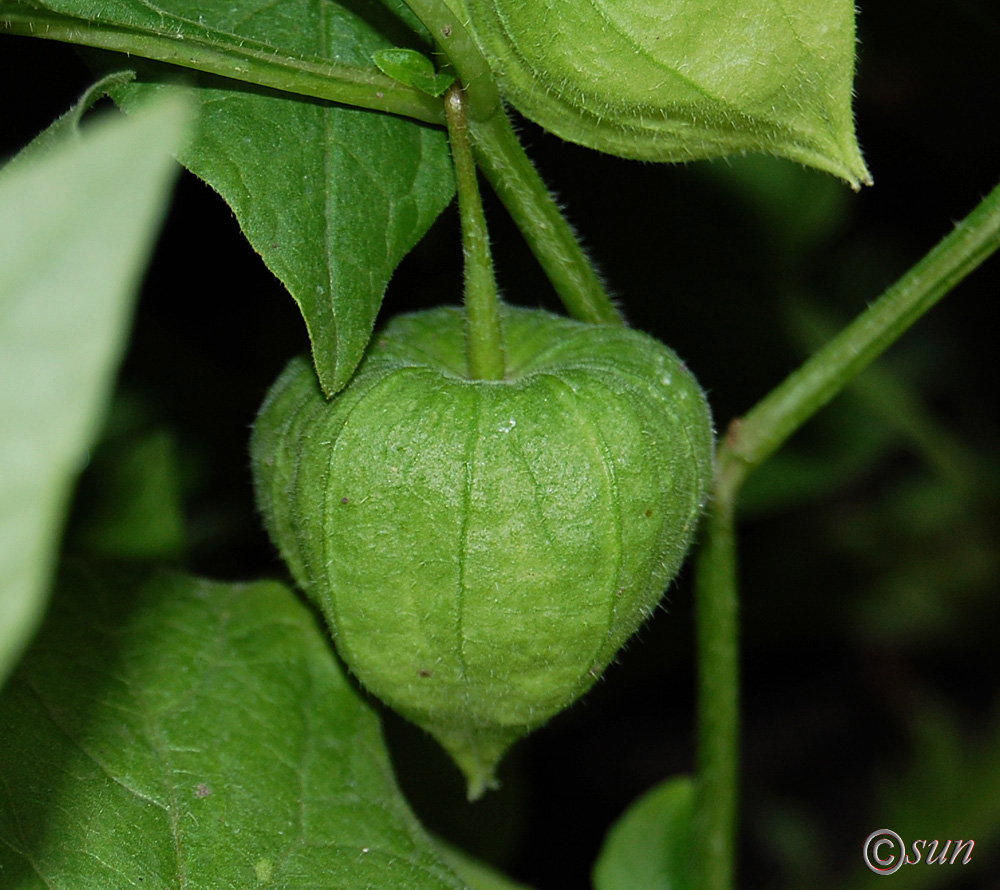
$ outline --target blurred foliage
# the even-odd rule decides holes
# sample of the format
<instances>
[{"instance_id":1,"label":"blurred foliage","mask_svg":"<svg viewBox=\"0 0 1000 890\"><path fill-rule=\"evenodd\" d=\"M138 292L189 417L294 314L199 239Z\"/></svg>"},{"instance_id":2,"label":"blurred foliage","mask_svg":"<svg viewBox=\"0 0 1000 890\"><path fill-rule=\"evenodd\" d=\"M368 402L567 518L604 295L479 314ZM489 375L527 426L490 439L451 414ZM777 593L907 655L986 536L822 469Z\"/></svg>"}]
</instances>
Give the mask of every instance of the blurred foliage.
<instances>
[{"instance_id":1,"label":"blurred foliage","mask_svg":"<svg viewBox=\"0 0 1000 890\"><path fill-rule=\"evenodd\" d=\"M999 367L992 357L1000 266L995 259L965 282L749 482L743 504L741 552L744 707L741 885L756 888L855 888L875 880L861 860L861 843L875 828L890 827L906 837L974 837L973 862L965 867L906 867L894 876L898 885L989 890L1000 873L1000 719L1000 560ZM828 332L863 308L965 214L1000 178L991 108L1000 86L994 47L1000 32L1000 6L959 0L943 15L939 4L917 0L861 7L857 127L876 184L857 196L824 176L759 157L673 168L627 163L569 146L522 122L524 140L596 259L629 319L674 347L707 387L720 430L781 380ZM122 381L150 411L134 442L157 440L177 460L188 544L182 559L194 571L240 580L283 573L254 513L246 454L248 428L265 389L291 355L308 347L296 308L243 240L229 212L208 189L185 176L149 275ZM457 774L418 733L387 715L390 744L404 789L429 827L540 890L585 887L607 829L636 797L670 776L693 769L693 666L689 577L669 590L664 607L585 700L518 747L502 773L503 791L470 808ZM2 155L30 138L74 100L90 74L68 47L0 36L0 72L20 89L6 94ZM382 314L460 300L460 253L455 216L448 213L396 272ZM487 204L500 283L510 302L556 307L548 285L497 202ZM79 521L101 509L97 481L77 499ZM96 451L90 474L97 480L104 459ZM140 473L151 486L159 469Z\"/></svg>"},{"instance_id":2,"label":"blurred foliage","mask_svg":"<svg viewBox=\"0 0 1000 890\"><path fill-rule=\"evenodd\" d=\"M594 867L593 882L595 890L690 890L696 886L693 851L693 830L696 784L689 776L676 776L657 786L637 799L609 830Z\"/></svg>"},{"instance_id":3,"label":"blurred foliage","mask_svg":"<svg viewBox=\"0 0 1000 890\"><path fill-rule=\"evenodd\" d=\"M187 535L184 512L184 482L177 439L170 429L153 425L147 408L139 398L120 391L110 408L103 440L94 448L76 494L77 509L69 524L67 549L111 559L182 563L186 555Z\"/></svg>"}]
</instances>

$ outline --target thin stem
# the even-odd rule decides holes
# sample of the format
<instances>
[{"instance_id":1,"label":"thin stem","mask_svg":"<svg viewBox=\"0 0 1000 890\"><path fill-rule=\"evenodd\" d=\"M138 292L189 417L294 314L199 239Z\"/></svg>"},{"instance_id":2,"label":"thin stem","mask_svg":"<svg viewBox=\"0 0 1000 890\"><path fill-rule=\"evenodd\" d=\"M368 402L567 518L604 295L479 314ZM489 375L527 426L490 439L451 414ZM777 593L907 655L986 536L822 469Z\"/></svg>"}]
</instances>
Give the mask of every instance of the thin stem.
<instances>
[{"instance_id":1,"label":"thin stem","mask_svg":"<svg viewBox=\"0 0 1000 890\"><path fill-rule=\"evenodd\" d=\"M742 420L734 421L718 451L714 492L696 572L696 610L699 670L698 735L698 794L695 814L700 890L729 890L733 885L737 790L738 736L738 646L736 557L734 523L736 498L747 475L785 442L804 423L839 392L945 294L1000 247L1000 185L943 240L851 324L753 408Z\"/></svg>"},{"instance_id":2,"label":"thin stem","mask_svg":"<svg viewBox=\"0 0 1000 890\"><path fill-rule=\"evenodd\" d=\"M732 469L729 485L739 485L745 475L778 449L789 437L895 341L918 319L1000 246L1000 186L997 186L979 205L926 255L853 322L754 407L738 424L724 446L741 465Z\"/></svg>"},{"instance_id":3,"label":"thin stem","mask_svg":"<svg viewBox=\"0 0 1000 890\"><path fill-rule=\"evenodd\" d=\"M694 827L696 867L703 890L728 890L733 886L738 764L739 704L738 625L736 563L733 500L719 498L713 502L706 520L706 540L699 552L697 566L696 631L698 653L697 752L698 776Z\"/></svg>"},{"instance_id":4,"label":"thin stem","mask_svg":"<svg viewBox=\"0 0 1000 890\"><path fill-rule=\"evenodd\" d=\"M281 91L404 116L436 125L444 125L444 113L440 100L399 82L375 70L295 57L275 52L274 48L247 40L236 40L185 23L186 30L168 33L75 18L33 9L24 13L4 11L0 20L0 32L44 38L124 53Z\"/></svg>"},{"instance_id":5,"label":"thin stem","mask_svg":"<svg viewBox=\"0 0 1000 890\"><path fill-rule=\"evenodd\" d=\"M468 369L471 379L503 380L505 369L500 311L486 222L478 188L476 167L469 140L466 110L460 83L456 83L445 93L445 109L458 193L464 258Z\"/></svg>"},{"instance_id":6,"label":"thin stem","mask_svg":"<svg viewBox=\"0 0 1000 890\"><path fill-rule=\"evenodd\" d=\"M525 238L530 248L551 282L570 315L580 320L600 324L622 324L623 320L582 248L573 230L563 215L517 138L506 115L501 114L487 120L469 121L478 161L483 171Z\"/></svg>"},{"instance_id":7,"label":"thin stem","mask_svg":"<svg viewBox=\"0 0 1000 890\"><path fill-rule=\"evenodd\" d=\"M619 324L623 321L571 228L517 138L505 113L491 68L457 14L448 6L448 0L406 0L407 4L433 35L466 86L465 93L469 131L480 167L512 217L570 314L575 318L593 323Z\"/></svg>"}]
</instances>

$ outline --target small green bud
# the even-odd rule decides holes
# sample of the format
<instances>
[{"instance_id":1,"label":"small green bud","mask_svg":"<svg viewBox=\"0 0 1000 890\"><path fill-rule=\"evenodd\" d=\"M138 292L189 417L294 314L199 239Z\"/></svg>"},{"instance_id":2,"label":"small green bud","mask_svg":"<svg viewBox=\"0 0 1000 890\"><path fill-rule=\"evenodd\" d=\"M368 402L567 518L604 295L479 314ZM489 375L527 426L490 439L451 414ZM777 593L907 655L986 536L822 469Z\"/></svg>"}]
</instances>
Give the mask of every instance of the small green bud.
<instances>
[{"instance_id":1,"label":"small green bud","mask_svg":"<svg viewBox=\"0 0 1000 890\"><path fill-rule=\"evenodd\" d=\"M595 682L622 644L652 612L688 550L711 480L713 439L709 410L698 384L673 352L645 334L617 326L588 325L539 311L504 308L507 374L500 382L467 379L463 312L446 308L396 318L377 336L350 384L327 402L306 359L295 359L270 390L254 429L252 456L257 495L266 524L299 585L326 616L340 655L365 687L437 738L466 774L471 798L494 784L494 767L510 744L573 702Z\"/></svg>"}]
</instances>

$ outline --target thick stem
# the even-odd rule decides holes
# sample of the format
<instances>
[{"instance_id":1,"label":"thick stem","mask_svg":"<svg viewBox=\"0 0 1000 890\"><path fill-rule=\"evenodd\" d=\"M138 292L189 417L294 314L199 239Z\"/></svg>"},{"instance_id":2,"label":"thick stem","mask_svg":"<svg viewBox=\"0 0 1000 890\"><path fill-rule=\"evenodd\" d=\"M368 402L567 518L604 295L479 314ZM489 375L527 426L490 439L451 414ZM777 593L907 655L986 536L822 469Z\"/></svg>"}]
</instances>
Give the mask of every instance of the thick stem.
<instances>
[{"instance_id":1,"label":"thick stem","mask_svg":"<svg viewBox=\"0 0 1000 890\"><path fill-rule=\"evenodd\" d=\"M109 50L158 61L298 95L328 100L352 106L402 115L431 124L443 125L444 116L440 101L374 70L293 57L275 52L274 48L246 40L222 39L209 30L190 25L188 33L164 33L76 18L33 9L24 13L4 12L0 21L1 32L52 39L74 44Z\"/></svg>"},{"instance_id":2,"label":"thick stem","mask_svg":"<svg viewBox=\"0 0 1000 890\"><path fill-rule=\"evenodd\" d=\"M694 830L696 870L703 890L728 890L733 886L737 791L739 718L738 707L739 686L737 590L733 500L716 498L706 519L706 540L699 553L697 567L696 632L698 652L697 755L698 775Z\"/></svg>"},{"instance_id":3,"label":"thick stem","mask_svg":"<svg viewBox=\"0 0 1000 890\"><path fill-rule=\"evenodd\" d=\"M499 303L490 249L488 231L478 188L476 167L469 139L466 112L461 85L457 82L445 94L445 109L458 193L464 261L468 370L471 379L503 380L505 369Z\"/></svg>"},{"instance_id":4,"label":"thick stem","mask_svg":"<svg viewBox=\"0 0 1000 890\"><path fill-rule=\"evenodd\" d=\"M475 148L482 170L505 205L571 316L580 320L600 324L623 324L623 319L611 300L573 231L522 147L506 115L501 113L487 120L469 121Z\"/></svg>"},{"instance_id":5,"label":"thick stem","mask_svg":"<svg viewBox=\"0 0 1000 890\"><path fill-rule=\"evenodd\" d=\"M1000 246L1000 186L997 186L980 204L927 254L863 313L745 415L725 446L743 467L731 474L730 484L740 484L744 476L780 447L799 428L894 342L918 319Z\"/></svg>"},{"instance_id":6,"label":"thick stem","mask_svg":"<svg viewBox=\"0 0 1000 890\"><path fill-rule=\"evenodd\" d=\"M502 104L499 91L487 61L480 51L472 35L465 26L459 14L453 11L446 0L403 0L430 33L445 54L464 86L466 115L469 120L489 119L502 111Z\"/></svg>"},{"instance_id":7,"label":"thick stem","mask_svg":"<svg viewBox=\"0 0 1000 890\"><path fill-rule=\"evenodd\" d=\"M697 862L701 890L732 890L734 873L737 784L738 699L737 594L734 518L737 494L748 473L782 445L804 423L839 392L945 294L1000 247L1000 185L944 239L849 326L753 408L742 420L734 421L718 451L713 499L697 564L696 605L699 670L698 737L698 794L696 812Z\"/></svg>"}]
</instances>

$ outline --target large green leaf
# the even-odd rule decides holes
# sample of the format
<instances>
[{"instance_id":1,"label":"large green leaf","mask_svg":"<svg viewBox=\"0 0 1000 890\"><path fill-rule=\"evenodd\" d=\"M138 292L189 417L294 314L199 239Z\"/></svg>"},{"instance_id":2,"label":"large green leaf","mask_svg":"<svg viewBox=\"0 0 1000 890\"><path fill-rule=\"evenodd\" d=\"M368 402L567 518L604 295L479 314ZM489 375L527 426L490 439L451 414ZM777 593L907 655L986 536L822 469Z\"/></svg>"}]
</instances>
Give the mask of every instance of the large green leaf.
<instances>
[{"instance_id":1,"label":"large green leaf","mask_svg":"<svg viewBox=\"0 0 1000 890\"><path fill-rule=\"evenodd\" d=\"M292 593L279 583L227 584L162 573L142 578L93 574L79 568L63 577L46 624L0 698L0 884L7 890L116 890L120 888L322 888L326 890L459 890L465 886L441 860L396 788L376 716L346 679L315 619Z\"/></svg>"},{"instance_id":2,"label":"large green leaf","mask_svg":"<svg viewBox=\"0 0 1000 890\"><path fill-rule=\"evenodd\" d=\"M128 109L152 91L184 89L199 107L200 128L180 161L219 192L233 210L247 238L298 303L311 337L315 365L325 391L331 395L349 379L368 341L386 286L395 268L451 199L454 187L444 130L408 119L269 90L232 80L200 74L197 87L166 86L179 69L143 68L143 82L121 89L116 95ZM140 0L96 3L86 0L0 0L0 21L5 16L24 31L34 21L40 34L55 26L62 38L112 48L133 48L168 59L190 44L192 60L174 60L252 80L267 58L287 60L289 66L269 81L294 91L302 87L295 79L300 68L321 83L325 62L330 84L355 81L377 96L402 86L381 73L371 58L375 52L404 42L420 46L413 19L401 4L250 0L165 0L154 7Z\"/></svg>"},{"instance_id":3,"label":"large green leaf","mask_svg":"<svg viewBox=\"0 0 1000 890\"><path fill-rule=\"evenodd\" d=\"M524 114L566 139L621 156L660 161L681 161L752 151L772 153L832 172L855 185L870 180L855 140L851 104L855 49L853 0L553 0L449 0L467 6L476 35L499 80L504 95Z\"/></svg>"},{"instance_id":4,"label":"large green leaf","mask_svg":"<svg viewBox=\"0 0 1000 890\"><path fill-rule=\"evenodd\" d=\"M136 115L134 121L119 120L97 125L76 139L75 114L54 125L62 139L41 139L11 170L0 175L0 681L5 676L37 622L42 609L68 492L92 439L127 332L132 299L177 168L169 153L180 144L188 114L175 101Z\"/></svg>"}]
</instances>

